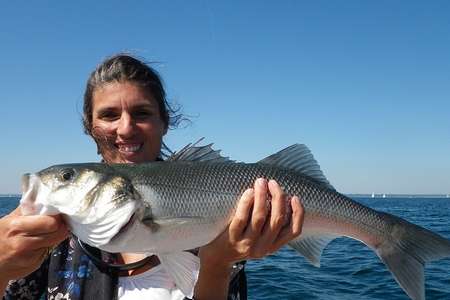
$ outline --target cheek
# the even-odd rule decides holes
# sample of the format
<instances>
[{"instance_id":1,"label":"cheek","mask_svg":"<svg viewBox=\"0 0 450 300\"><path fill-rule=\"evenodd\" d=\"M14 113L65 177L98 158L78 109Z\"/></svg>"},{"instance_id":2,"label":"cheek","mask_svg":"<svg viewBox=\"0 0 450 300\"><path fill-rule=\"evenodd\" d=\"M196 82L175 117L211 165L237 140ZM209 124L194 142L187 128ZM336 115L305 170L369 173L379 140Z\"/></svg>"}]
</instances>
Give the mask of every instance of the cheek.
<instances>
[{"instance_id":1,"label":"cheek","mask_svg":"<svg viewBox=\"0 0 450 300\"><path fill-rule=\"evenodd\" d=\"M99 137L111 136L115 135L116 131L117 131L117 127L115 123L107 122L96 121L94 120L92 125L92 129L94 136Z\"/></svg>"},{"instance_id":2,"label":"cheek","mask_svg":"<svg viewBox=\"0 0 450 300\"><path fill-rule=\"evenodd\" d=\"M152 139L161 139L165 133L164 125L159 122L151 122L143 124L142 125L141 129L145 134L146 136Z\"/></svg>"}]
</instances>

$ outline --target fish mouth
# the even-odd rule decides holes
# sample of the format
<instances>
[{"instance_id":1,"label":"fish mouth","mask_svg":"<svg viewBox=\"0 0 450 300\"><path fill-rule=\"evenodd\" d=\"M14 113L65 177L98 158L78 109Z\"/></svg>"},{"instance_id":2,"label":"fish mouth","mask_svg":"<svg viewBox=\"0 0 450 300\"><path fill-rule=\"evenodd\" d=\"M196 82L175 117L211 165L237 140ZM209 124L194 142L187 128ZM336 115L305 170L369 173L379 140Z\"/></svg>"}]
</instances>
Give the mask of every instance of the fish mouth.
<instances>
[{"instance_id":1,"label":"fish mouth","mask_svg":"<svg viewBox=\"0 0 450 300\"><path fill-rule=\"evenodd\" d=\"M26 173L22 177L22 196L20 200L21 211L23 215L32 215L37 214L40 210L42 205L39 205L37 202L38 190L41 182L37 176L33 174Z\"/></svg>"},{"instance_id":2,"label":"fish mouth","mask_svg":"<svg viewBox=\"0 0 450 300\"><path fill-rule=\"evenodd\" d=\"M30 173L27 173L22 176L21 186L22 192L24 192L28 190L29 189L30 179L30 175L31 177Z\"/></svg>"}]
</instances>

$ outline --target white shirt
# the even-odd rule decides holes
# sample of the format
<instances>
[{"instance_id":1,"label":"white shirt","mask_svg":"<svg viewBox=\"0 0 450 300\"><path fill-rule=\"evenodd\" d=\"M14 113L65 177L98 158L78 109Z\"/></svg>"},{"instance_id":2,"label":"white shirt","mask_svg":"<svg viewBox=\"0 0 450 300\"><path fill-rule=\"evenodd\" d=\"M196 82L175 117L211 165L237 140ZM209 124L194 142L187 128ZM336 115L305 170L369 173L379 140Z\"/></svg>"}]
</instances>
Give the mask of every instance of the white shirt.
<instances>
[{"instance_id":1,"label":"white shirt","mask_svg":"<svg viewBox=\"0 0 450 300\"><path fill-rule=\"evenodd\" d=\"M124 277L119 277L118 286L118 299L121 300L154 299L163 300L181 300L185 297L182 292L178 289L173 281L161 264L158 265L143 273L136 275Z\"/></svg>"}]
</instances>

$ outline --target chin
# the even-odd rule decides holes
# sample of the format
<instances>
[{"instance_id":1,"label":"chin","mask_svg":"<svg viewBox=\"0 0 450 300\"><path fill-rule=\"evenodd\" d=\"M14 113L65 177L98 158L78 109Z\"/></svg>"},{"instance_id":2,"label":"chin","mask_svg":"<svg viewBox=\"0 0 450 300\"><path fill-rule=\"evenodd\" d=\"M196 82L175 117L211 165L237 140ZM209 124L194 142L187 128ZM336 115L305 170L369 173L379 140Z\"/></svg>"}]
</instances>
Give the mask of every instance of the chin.
<instances>
[{"instance_id":1,"label":"chin","mask_svg":"<svg viewBox=\"0 0 450 300\"><path fill-rule=\"evenodd\" d=\"M156 160L156 158L151 157L137 156L135 157L126 157L121 158L121 161L125 163L140 163L151 162Z\"/></svg>"},{"instance_id":2,"label":"chin","mask_svg":"<svg viewBox=\"0 0 450 300\"><path fill-rule=\"evenodd\" d=\"M138 152L140 153L128 154L120 153L120 152L115 155L111 155L112 157L111 159L107 159L108 155L104 155L104 160L110 163L142 163L155 161L157 157L157 154L153 155L144 155L143 151Z\"/></svg>"}]
</instances>

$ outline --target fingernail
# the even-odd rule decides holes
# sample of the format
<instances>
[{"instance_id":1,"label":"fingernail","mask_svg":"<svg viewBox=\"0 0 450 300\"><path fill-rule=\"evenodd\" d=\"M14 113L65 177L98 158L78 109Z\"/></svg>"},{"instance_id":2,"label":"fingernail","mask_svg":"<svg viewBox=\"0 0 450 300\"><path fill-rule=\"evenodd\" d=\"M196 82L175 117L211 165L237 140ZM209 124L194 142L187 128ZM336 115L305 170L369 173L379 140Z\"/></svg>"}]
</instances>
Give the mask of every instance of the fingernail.
<instances>
[{"instance_id":1,"label":"fingernail","mask_svg":"<svg viewBox=\"0 0 450 300\"><path fill-rule=\"evenodd\" d=\"M274 186L272 185L277 185L277 183L274 179L270 179L268 183L268 184Z\"/></svg>"},{"instance_id":2,"label":"fingernail","mask_svg":"<svg viewBox=\"0 0 450 300\"><path fill-rule=\"evenodd\" d=\"M247 188L249 189L245 190L244 194L245 196L249 196L252 195L253 191L253 188Z\"/></svg>"},{"instance_id":3,"label":"fingernail","mask_svg":"<svg viewBox=\"0 0 450 300\"><path fill-rule=\"evenodd\" d=\"M292 198L291 207L295 204L292 204L292 202L294 202L299 203L297 204L301 207L303 207L303 206L302 202L298 196L293 196Z\"/></svg>"},{"instance_id":4,"label":"fingernail","mask_svg":"<svg viewBox=\"0 0 450 300\"><path fill-rule=\"evenodd\" d=\"M266 180L263 178L259 178L256 180L256 184L261 187L264 187L266 184Z\"/></svg>"}]
</instances>

